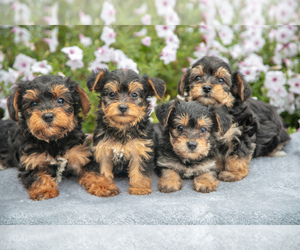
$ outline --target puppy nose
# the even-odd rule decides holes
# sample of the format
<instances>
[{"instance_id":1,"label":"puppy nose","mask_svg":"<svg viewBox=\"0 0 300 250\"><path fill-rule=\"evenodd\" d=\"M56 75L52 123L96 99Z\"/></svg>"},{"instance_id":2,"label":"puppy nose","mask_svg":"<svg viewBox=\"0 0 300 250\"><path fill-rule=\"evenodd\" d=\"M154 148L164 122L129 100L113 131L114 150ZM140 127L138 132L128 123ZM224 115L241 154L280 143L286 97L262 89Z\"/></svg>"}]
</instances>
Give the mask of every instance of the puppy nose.
<instances>
[{"instance_id":1,"label":"puppy nose","mask_svg":"<svg viewBox=\"0 0 300 250\"><path fill-rule=\"evenodd\" d=\"M128 108L127 105L124 104L120 104L119 107L118 107L121 112L124 113L126 112Z\"/></svg>"},{"instance_id":2,"label":"puppy nose","mask_svg":"<svg viewBox=\"0 0 300 250\"><path fill-rule=\"evenodd\" d=\"M208 85L204 85L206 86L203 86L203 90L205 93L209 93L211 91L212 87Z\"/></svg>"},{"instance_id":3,"label":"puppy nose","mask_svg":"<svg viewBox=\"0 0 300 250\"><path fill-rule=\"evenodd\" d=\"M187 143L187 147L192 150L196 149L197 147L197 142L193 141L191 141Z\"/></svg>"},{"instance_id":4,"label":"puppy nose","mask_svg":"<svg viewBox=\"0 0 300 250\"><path fill-rule=\"evenodd\" d=\"M54 120L54 114L52 113L47 113L42 116L42 117L45 122L50 123Z\"/></svg>"}]
</instances>

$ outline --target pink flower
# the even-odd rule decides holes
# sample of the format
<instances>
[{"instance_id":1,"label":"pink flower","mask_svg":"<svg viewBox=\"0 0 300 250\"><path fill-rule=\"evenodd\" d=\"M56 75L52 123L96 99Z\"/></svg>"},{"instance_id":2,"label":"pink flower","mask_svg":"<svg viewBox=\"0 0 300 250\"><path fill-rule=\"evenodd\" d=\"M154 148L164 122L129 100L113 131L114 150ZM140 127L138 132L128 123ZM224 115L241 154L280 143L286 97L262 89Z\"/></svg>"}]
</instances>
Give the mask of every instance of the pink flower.
<instances>
[{"instance_id":1,"label":"pink flower","mask_svg":"<svg viewBox=\"0 0 300 250\"><path fill-rule=\"evenodd\" d=\"M292 17L293 17L295 12L293 7L285 2L282 2L278 4L275 9L275 16L278 23L285 24L293 20Z\"/></svg>"},{"instance_id":2,"label":"pink flower","mask_svg":"<svg viewBox=\"0 0 300 250\"><path fill-rule=\"evenodd\" d=\"M149 36L147 36L141 40L142 44L145 46L149 47L151 44L151 37Z\"/></svg>"},{"instance_id":3,"label":"pink flower","mask_svg":"<svg viewBox=\"0 0 300 250\"><path fill-rule=\"evenodd\" d=\"M70 47L65 47L60 50L65 53L66 55L67 53L68 58L71 60L77 60L81 61L83 58L83 51L77 46L74 46Z\"/></svg>"},{"instance_id":4,"label":"pink flower","mask_svg":"<svg viewBox=\"0 0 300 250\"><path fill-rule=\"evenodd\" d=\"M180 24L180 20L178 14L172 9L168 9L165 15L166 24L169 25L178 25Z\"/></svg>"},{"instance_id":5,"label":"pink flower","mask_svg":"<svg viewBox=\"0 0 300 250\"><path fill-rule=\"evenodd\" d=\"M15 34L14 41L16 43L21 43L21 42L26 44L27 45L28 45L31 38L31 34L30 33L27 29L16 26L17 27L15 27L10 31Z\"/></svg>"},{"instance_id":6,"label":"pink flower","mask_svg":"<svg viewBox=\"0 0 300 250\"><path fill-rule=\"evenodd\" d=\"M151 25L151 20L152 16L150 14L146 14L144 17L143 16L141 20L143 25Z\"/></svg>"},{"instance_id":7,"label":"pink flower","mask_svg":"<svg viewBox=\"0 0 300 250\"><path fill-rule=\"evenodd\" d=\"M101 47L96 48L98 49L94 53L98 61L102 62L106 62L107 63L114 60L114 49L109 47L110 46L105 45Z\"/></svg>"},{"instance_id":8,"label":"pink flower","mask_svg":"<svg viewBox=\"0 0 300 250\"><path fill-rule=\"evenodd\" d=\"M31 24L30 21L31 13L30 9L27 5L23 3L15 2L12 6L12 8L14 12L14 23L19 24Z\"/></svg>"},{"instance_id":9,"label":"pink flower","mask_svg":"<svg viewBox=\"0 0 300 250\"><path fill-rule=\"evenodd\" d=\"M147 4L145 3L143 3L140 7L134 10L134 13L138 15L142 15L142 14L146 13L147 9Z\"/></svg>"},{"instance_id":10,"label":"pink flower","mask_svg":"<svg viewBox=\"0 0 300 250\"><path fill-rule=\"evenodd\" d=\"M294 77L289 79L288 82L289 87L290 85L289 91L296 94L300 95L300 75L298 75Z\"/></svg>"},{"instance_id":11,"label":"pink flower","mask_svg":"<svg viewBox=\"0 0 300 250\"><path fill-rule=\"evenodd\" d=\"M81 60L76 59L74 60L70 60L65 64L71 68L71 70L75 70L76 69L81 68L85 65L84 64Z\"/></svg>"},{"instance_id":12,"label":"pink flower","mask_svg":"<svg viewBox=\"0 0 300 250\"><path fill-rule=\"evenodd\" d=\"M87 47L91 45L92 43L92 41L90 37L86 37L82 34L79 34L79 38L81 43L84 47Z\"/></svg>"},{"instance_id":13,"label":"pink flower","mask_svg":"<svg viewBox=\"0 0 300 250\"><path fill-rule=\"evenodd\" d=\"M176 26L172 25L155 25L155 29L157 33L157 36L161 38L162 38L166 37L169 31L173 32L175 30Z\"/></svg>"},{"instance_id":14,"label":"pink flower","mask_svg":"<svg viewBox=\"0 0 300 250\"><path fill-rule=\"evenodd\" d=\"M177 50L171 47L167 46L165 46L162 50L160 56L160 60L163 60L165 65L170 64L168 63L172 62L176 61L176 54Z\"/></svg>"},{"instance_id":15,"label":"pink flower","mask_svg":"<svg viewBox=\"0 0 300 250\"><path fill-rule=\"evenodd\" d=\"M113 4L110 3L106 1L103 4L102 10L100 15L101 19L105 22L105 25L109 25L116 21L115 17L116 13L116 11L113 5Z\"/></svg>"},{"instance_id":16,"label":"pink flower","mask_svg":"<svg viewBox=\"0 0 300 250\"><path fill-rule=\"evenodd\" d=\"M12 69L13 68L9 68L8 71L2 70L0 72L0 82L4 82L5 86L6 86L11 83L14 84L15 84L18 78L20 77L21 73Z\"/></svg>"},{"instance_id":17,"label":"pink flower","mask_svg":"<svg viewBox=\"0 0 300 250\"><path fill-rule=\"evenodd\" d=\"M58 25L59 23L59 21L57 15L58 11L58 7L59 7L57 2L50 8L49 12L52 14L48 17L43 17L43 20L47 22L47 24L52 25Z\"/></svg>"},{"instance_id":18,"label":"pink flower","mask_svg":"<svg viewBox=\"0 0 300 250\"><path fill-rule=\"evenodd\" d=\"M166 40L166 45L171 48L171 47L177 50L179 47L180 41L177 35L170 31L168 31L165 38L166 39L165 42Z\"/></svg>"},{"instance_id":19,"label":"pink flower","mask_svg":"<svg viewBox=\"0 0 300 250\"><path fill-rule=\"evenodd\" d=\"M87 15L82 11L80 11L79 14L79 16L81 24L86 25L90 25L92 24L92 20L91 16Z\"/></svg>"},{"instance_id":20,"label":"pink flower","mask_svg":"<svg viewBox=\"0 0 300 250\"><path fill-rule=\"evenodd\" d=\"M21 72L26 72L30 71L32 64L36 62L36 59L34 59L30 57L23 54L18 54L15 59L15 61L13 65L13 69L14 68Z\"/></svg>"},{"instance_id":21,"label":"pink flower","mask_svg":"<svg viewBox=\"0 0 300 250\"><path fill-rule=\"evenodd\" d=\"M148 115L150 115L154 112L155 108L157 105L157 98L155 97L149 97L148 96L147 101L149 101L149 105L148 109L150 110L150 114Z\"/></svg>"},{"instance_id":22,"label":"pink flower","mask_svg":"<svg viewBox=\"0 0 300 250\"><path fill-rule=\"evenodd\" d=\"M135 32L134 35L135 36L139 37L144 36L147 34L147 28L145 27L143 28L138 32Z\"/></svg>"},{"instance_id":23,"label":"pink flower","mask_svg":"<svg viewBox=\"0 0 300 250\"><path fill-rule=\"evenodd\" d=\"M283 73L284 72L278 71L268 71L265 78L264 86L268 89L276 91L281 91L282 89L282 88L286 82L286 79Z\"/></svg>"},{"instance_id":24,"label":"pink flower","mask_svg":"<svg viewBox=\"0 0 300 250\"><path fill-rule=\"evenodd\" d=\"M233 30L228 26L222 25L220 26L216 26L217 30L223 44L224 45L229 45L231 44L234 37L234 35Z\"/></svg>"},{"instance_id":25,"label":"pink flower","mask_svg":"<svg viewBox=\"0 0 300 250\"><path fill-rule=\"evenodd\" d=\"M170 9L174 9L174 8L176 4L176 0L155 0L155 5L157 10L157 14L160 16L164 16L166 12Z\"/></svg>"},{"instance_id":26,"label":"pink flower","mask_svg":"<svg viewBox=\"0 0 300 250\"><path fill-rule=\"evenodd\" d=\"M45 60L42 60L44 61L36 62L31 66L32 73L33 72L40 73L45 75L50 73L52 70L52 66L47 64L49 63Z\"/></svg>"},{"instance_id":27,"label":"pink flower","mask_svg":"<svg viewBox=\"0 0 300 250\"><path fill-rule=\"evenodd\" d=\"M91 62L89 65L89 69L92 71L99 71L99 70L104 68L107 69L108 69L108 65L104 63L103 63L98 59L96 57L95 61Z\"/></svg>"},{"instance_id":28,"label":"pink flower","mask_svg":"<svg viewBox=\"0 0 300 250\"><path fill-rule=\"evenodd\" d=\"M138 68L137 70L137 65L132 59L128 58L122 50L115 50L114 53L114 61L117 62L117 67L123 69L131 69L138 73L139 73Z\"/></svg>"},{"instance_id":29,"label":"pink flower","mask_svg":"<svg viewBox=\"0 0 300 250\"><path fill-rule=\"evenodd\" d=\"M294 35L294 31L290 29L289 30L289 26L283 25L284 26L279 26L279 27L276 32L276 38L277 42L283 43L287 43L291 40Z\"/></svg>"},{"instance_id":30,"label":"pink flower","mask_svg":"<svg viewBox=\"0 0 300 250\"><path fill-rule=\"evenodd\" d=\"M53 29L50 34L51 36L51 38L47 38L41 39L45 42L48 43L50 52L52 53L56 51L56 49L59 44L57 37L58 31L58 27L57 27Z\"/></svg>"},{"instance_id":31,"label":"pink flower","mask_svg":"<svg viewBox=\"0 0 300 250\"><path fill-rule=\"evenodd\" d=\"M101 38L102 42L103 40L107 46L108 46L116 41L115 37L116 37L117 34L116 34L112 28L105 26L104 25L102 33L100 38Z\"/></svg>"}]
</instances>

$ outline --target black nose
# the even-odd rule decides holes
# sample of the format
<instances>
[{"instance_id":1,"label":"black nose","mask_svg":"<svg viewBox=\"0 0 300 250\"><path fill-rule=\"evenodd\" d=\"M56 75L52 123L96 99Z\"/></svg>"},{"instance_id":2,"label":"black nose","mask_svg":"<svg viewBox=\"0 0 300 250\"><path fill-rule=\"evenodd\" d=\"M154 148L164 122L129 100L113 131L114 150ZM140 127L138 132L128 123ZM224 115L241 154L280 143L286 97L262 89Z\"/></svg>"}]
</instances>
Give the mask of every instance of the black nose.
<instances>
[{"instance_id":1,"label":"black nose","mask_svg":"<svg viewBox=\"0 0 300 250\"><path fill-rule=\"evenodd\" d=\"M121 112L124 113L126 112L128 108L127 105L124 104L120 104L119 107L118 107Z\"/></svg>"},{"instance_id":2,"label":"black nose","mask_svg":"<svg viewBox=\"0 0 300 250\"><path fill-rule=\"evenodd\" d=\"M52 113L47 113L42 116L42 117L45 122L50 123L54 120L54 114Z\"/></svg>"},{"instance_id":3,"label":"black nose","mask_svg":"<svg viewBox=\"0 0 300 250\"><path fill-rule=\"evenodd\" d=\"M197 142L193 141L191 141L187 143L187 147L192 150L196 149L197 147Z\"/></svg>"},{"instance_id":4,"label":"black nose","mask_svg":"<svg viewBox=\"0 0 300 250\"><path fill-rule=\"evenodd\" d=\"M212 87L208 85L206 85L202 87L204 92L207 93L209 93L211 91Z\"/></svg>"}]
</instances>

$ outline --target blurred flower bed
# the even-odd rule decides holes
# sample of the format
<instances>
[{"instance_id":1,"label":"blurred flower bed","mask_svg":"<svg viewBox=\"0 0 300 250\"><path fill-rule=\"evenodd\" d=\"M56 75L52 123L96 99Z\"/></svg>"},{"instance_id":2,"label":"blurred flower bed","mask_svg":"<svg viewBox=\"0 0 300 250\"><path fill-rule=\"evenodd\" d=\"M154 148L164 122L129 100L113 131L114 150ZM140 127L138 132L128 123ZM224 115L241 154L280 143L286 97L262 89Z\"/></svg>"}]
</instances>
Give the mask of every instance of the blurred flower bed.
<instances>
[{"instance_id":1,"label":"blurred flower bed","mask_svg":"<svg viewBox=\"0 0 300 250\"><path fill-rule=\"evenodd\" d=\"M167 92L164 101L177 96L177 82L183 71L198 59L206 55L218 56L229 62L233 70L239 69L245 76L253 91L253 97L268 102L277 108L278 112L290 126L289 133L294 132L299 128L300 108L300 27L291 25L258 26L244 25L202 25L191 26L180 25L136 26L6 26L0 27L0 118L5 116L6 97L11 91L11 87L19 80L31 80L38 75L49 74L59 74L70 76L84 88L90 97L92 109L84 123L84 132L92 132L95 126L95 113L97 109L98 99L95 93L89 94L85 84L85 78L94 70L105 68L112 70L118 68L132 69L140 73L162 78L167 84Z\"/></svg>"}]
</instances>

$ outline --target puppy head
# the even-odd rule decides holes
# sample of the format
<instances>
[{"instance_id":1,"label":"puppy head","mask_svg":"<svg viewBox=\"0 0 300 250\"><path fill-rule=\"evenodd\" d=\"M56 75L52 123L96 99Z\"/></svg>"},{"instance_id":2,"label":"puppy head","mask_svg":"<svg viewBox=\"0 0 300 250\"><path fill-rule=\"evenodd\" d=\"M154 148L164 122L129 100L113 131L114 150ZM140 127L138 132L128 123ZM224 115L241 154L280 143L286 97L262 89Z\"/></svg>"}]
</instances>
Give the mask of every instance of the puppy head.
<instances>
[{"instance_id":1,"label":"puppy head","mask_svg":"<svg viewBox=\"0 0 300 250\"><path fill-rule=\"evenodd\" d=\"M66 134L74 129L78 123L80 106L84 115L88 113L90 106L88 97L75 81L71 81L70 78L63 78L59 76L48 75L38 77L31 81L23 82L19 83L12 94L8 98L8 108L10 116L14 120L20 123L24 130L28 129L32 135L41 140L48 141L63 138Z\"/></svg>"},{"instance_id":2,"label":"puppy head","mask_svg":"<svg viewBox=\"0 0 300 250\"><path fill-rule=\"evenodd\" d=\"M195 100L206 105L213 105L220 104L229 107L233 105L235 100L239 100L244 101L251 97L252 92L250 87L241 74L237 71L232 73L228 64L222 60L216 57L210 57L206 56L196 62L192 67L192 68L186 71L179 80L178 89L179 94L183 96L185 91L191 100Z\"/></svg>"},{"instance_id":3,"label":"puppy head","mask_svg":"<svg viewBox=\"0 0 300 250\"><path fill-rule=\"evenodd\" d=\"M225 112L219 108L216 109L211 106L207 106L200 104L196 101L190 102L186 102L177 100L158 106L156 110L156 114L159 122L165 126L170 136L170 142L173 148L173 150L180 158L194 160L200 160L208 155L210 151L215 149L216 146L214 136L215 132L226 133L231 124L231 117Z\"/></svg>"},{"instance_id":4,"label":"puppy head","mask_svg":"<svg viewBox=\"0 0 300 250\"><path fill-rule=\"evenodd\" d=\"M139 122L148 116L149 101L147 101L147 97L156 95L158 98L162 98L165 92L166 88L165 82L157 78L150 77L146 75L141 76L132 70L123 70L119 69L111 72L107 70L101 70L100 72L94 73L87 79L87 85L91 92L94 90L101 94L100 103L100 108L103 112L106 120L111 127L124 128L135 126Z\"/></svg>"}]
</instances>

